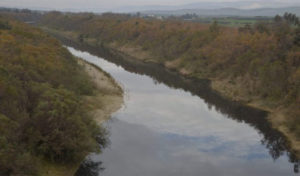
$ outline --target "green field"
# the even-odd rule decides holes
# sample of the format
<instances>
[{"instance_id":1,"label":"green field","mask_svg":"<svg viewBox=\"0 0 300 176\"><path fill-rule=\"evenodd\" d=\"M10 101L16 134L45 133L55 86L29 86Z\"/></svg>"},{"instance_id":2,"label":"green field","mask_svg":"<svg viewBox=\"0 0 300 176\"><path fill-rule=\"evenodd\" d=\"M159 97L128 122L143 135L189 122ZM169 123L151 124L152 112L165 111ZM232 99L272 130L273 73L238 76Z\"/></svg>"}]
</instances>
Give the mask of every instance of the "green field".
<instances>
[{"instance_id":1,"label":"green field","mask_svg":"<svg viewBox=\"0 0 300 176\"><path fill-rule=\"evenodd\" d=\"M251 18L239 17L221 17L211 18L209 17L205 18L201 18L201 17L195 20L195 21L203 23L211 23L215 21L216 21L221 25L233 27L238 27L243 26L247 24L253 25L254 24L258 22L265 22L267 23L272 21L272 18L264 17L255 17Z\"/></svg>"}]
</instances>

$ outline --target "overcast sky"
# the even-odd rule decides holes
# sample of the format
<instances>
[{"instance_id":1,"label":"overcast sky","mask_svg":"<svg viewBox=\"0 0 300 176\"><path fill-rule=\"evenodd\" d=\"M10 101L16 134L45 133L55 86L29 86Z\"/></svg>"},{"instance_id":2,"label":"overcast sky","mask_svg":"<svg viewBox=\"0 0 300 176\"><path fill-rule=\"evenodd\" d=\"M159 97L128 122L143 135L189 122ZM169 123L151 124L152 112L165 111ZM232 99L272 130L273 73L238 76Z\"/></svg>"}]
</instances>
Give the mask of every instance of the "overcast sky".
<instances>
[{"instance_id":1,"label":"overcast sky","mask_svg":"<svg viewBox=\"0 0 300 176\"><path fill-rule=\"evenodd\" d=\"M293 6L297 5L300 6L300 0L0 0L0 6L5 7L27 8L42 9L51 9L51 10L55 9L59 10L64 9L93 9L112 10L124 8L124 6L138 6L161 5L171 5L173 6L194 3L208 2L208 6L213 8L215 6L211 3L222 4L224 7L224 3L229 2L227 6L231 6L239 8L251 8L272 7ZM207 8L204 3L199 7Z\"/></svg>"}]
</instances>

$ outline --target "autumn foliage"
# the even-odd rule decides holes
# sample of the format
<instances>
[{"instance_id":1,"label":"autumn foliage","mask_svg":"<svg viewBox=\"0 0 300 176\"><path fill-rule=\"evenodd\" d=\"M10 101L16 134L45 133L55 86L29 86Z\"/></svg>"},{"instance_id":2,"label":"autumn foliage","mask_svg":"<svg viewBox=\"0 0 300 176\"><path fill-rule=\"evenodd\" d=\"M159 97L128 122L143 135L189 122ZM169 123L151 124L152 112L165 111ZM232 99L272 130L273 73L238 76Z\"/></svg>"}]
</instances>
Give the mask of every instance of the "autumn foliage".
<instances>
[{"instance_id":1,"label":"autumn foliage","mask_svg":"<svg viewBox=\"0 0 300 176\"><path fill-rule=\"evenodd\" d=\"M112 47L116 49L125 47L130 48L135 48L135 50L124 50L128 54L137 56L137 53L129 53L140 51L148 53L151 57L143 60L160 63L189 76L200 78L209 78L213 80L220 80L227 84L233 85L238 90L232 90L234 98L239 98L247 102L254 100L262 100L272 108L281 108L288 109L287 121L290 123L291 129L300 137L299 118L300 96L300 33L299 20L295 15L286 13L283 17L276 16L273 22L264 23L260 22L253 25L245 25L244 27L236 28L222 27L215 22L211 25L175 20L168 20L146 19L119 14L112 14L110 13L99 15L88 13L76 13L78 14L67 13L51 12L43 16L39 22L43 26L59 31L67 32L71 32L76 36L81 36L74 40L97 46L103 46Z\"/></svg>"},{"instance_id":2,"label":"autumn foliage","mask_svg":"<svg viewBox=\"0 0 300 176\"><path fill-rule=\"evenodd\" d=\"M69 163L82 158L88 152L95 151L98 146L96 141L100 132L99 128L87 114L86 110L82 107L82 97L86 95L92 95L94 86L84 71L77 63L76 59L56 40L50 37L39 29L4 18L0 18L0 130L0 175L34 175L38 172L39 166L38 160L42 158L48 161L54 161L60 163Z\"/></svg>"}]
</instances>

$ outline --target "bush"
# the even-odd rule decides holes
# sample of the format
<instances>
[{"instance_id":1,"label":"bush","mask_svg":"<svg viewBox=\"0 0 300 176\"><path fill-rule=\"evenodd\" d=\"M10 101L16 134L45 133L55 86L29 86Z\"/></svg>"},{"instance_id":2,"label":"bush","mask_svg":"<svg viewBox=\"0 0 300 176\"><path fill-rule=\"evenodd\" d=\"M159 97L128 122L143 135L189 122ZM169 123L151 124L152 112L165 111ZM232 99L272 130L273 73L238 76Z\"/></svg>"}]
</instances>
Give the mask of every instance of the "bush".
<instances>
[{"instance_id":1,"label":"bush","mask_svg":"<svg viewBox=\"0 0 300 176\"><path fill-rule=\"evenodd\" d=\"M9 21L1 21L0 19L0 30L10 30L11 28L11 27L8 22Z\"/></svg>"}]
</instances>

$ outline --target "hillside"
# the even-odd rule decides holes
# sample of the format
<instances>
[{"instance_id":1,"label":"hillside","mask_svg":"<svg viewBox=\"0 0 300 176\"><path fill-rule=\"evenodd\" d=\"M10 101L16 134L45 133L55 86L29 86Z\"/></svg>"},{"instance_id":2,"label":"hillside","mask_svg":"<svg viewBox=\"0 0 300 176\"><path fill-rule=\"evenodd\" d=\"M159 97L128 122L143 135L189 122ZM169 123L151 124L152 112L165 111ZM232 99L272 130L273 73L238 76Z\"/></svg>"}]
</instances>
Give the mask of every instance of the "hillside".
<instances>
[{"instance_id":1,"label":"hillside","mask_svg":"<svg viewBox=\"0 0 300 176\"><path fill-rule=\"evenodd\" d=\"M99 143L105 145L105 137L102 129L93 118L90 112L93 108L94 104L104 100L95 100L88 98L99 94L106 95L107 93L98 88L97 83L95 83L78 63L78 59L74 57L55 39L38 29L0 16L0 95L1 99L0 104L0 175L10 176L11 175L46 175L53 172L57 175L67 175L75 171L80 163L87 153L99 151ZM112 79L105 75L105 79ZM118 94L120 97L120 89L118 88ZM105 104L110 102L105 100ZM58 170L61 169L63 173Z\"/></svg>"},{"instance_id":2,"label":"hillside","mask_svg":"<svg viewBox=\"0 0 300 176\"><path fill-rule=\"evenodd\" d=\"M77 42L100 47L107 47L120 51L143 61L162 64L166 67L177 71L184 75L195 78L208 78L212 80L212 87L228 98L243 102L249 105L270 111L270 119L274 127L286 134L293 143L292 145L299 150L300 124L299 118L300 94L300 45L299 41L300 31L291 17L277 17L274 22L268 24L260 23L239 28L220 27L216 22L210 25L172 20L147 20L126 15L110 14L97 15L89 13L73 14L63 14L56 12L47 14L40 20L40 25Z\"/></svg>"},{"instance_id":3,"label":"hillside","mask_svg":"<svg viewBox=\"0 0 300 176\"><path fill-rule=\"evenodd\" d=\"M160 15L167 16L174 15L195 14L199 16L212 16L216 17L221 16L230 16L251 17L260 16L267 17L273 17L277 15L277 14L282 15L287 12L295 14L299 16L300 14L300 7L295 7L275 8L267 8L249 9L229 8L223 8L205 9L201 9L201 7L197 8L191 6L191 7L186 9L170 10L156 10L142 11L142 14L153 15Z\"/></svg>"}]
</instances>

